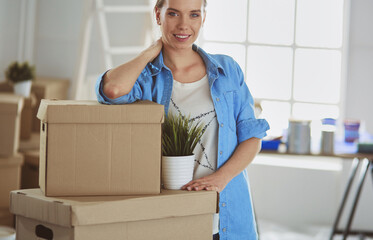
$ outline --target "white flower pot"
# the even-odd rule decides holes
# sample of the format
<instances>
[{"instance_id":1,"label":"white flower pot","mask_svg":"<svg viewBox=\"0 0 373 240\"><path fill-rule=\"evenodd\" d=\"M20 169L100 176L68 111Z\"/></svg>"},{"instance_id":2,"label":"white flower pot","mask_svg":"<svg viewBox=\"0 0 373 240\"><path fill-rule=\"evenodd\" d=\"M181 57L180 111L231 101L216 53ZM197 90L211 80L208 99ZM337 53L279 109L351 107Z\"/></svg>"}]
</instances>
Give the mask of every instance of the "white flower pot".
<instances>
[{"instance_id":1,"label":"white flower pot","mask_svg":"<svg viewBox=\"0 0 373 240\"><path fill-rule=\"evenodd\" d=\"M194 154L189 156L162 156L162 182L165 189L169 189L176 190L180 189L181 187L193 179L194 165L194 161L195 157Z\"/></svg>"},{"instance_id":2,"label":"white flower pot","mask_svg":"<svg viewBox=\"0 0 373 240\"><path fill-rule=\"evenodd\" d=\"M17 82L19 83L14 83L14 93L21 96L26 97L26 98L30 96L32 81L33 80L25 80L27 81Z\"/></svg>"}]
</instances>

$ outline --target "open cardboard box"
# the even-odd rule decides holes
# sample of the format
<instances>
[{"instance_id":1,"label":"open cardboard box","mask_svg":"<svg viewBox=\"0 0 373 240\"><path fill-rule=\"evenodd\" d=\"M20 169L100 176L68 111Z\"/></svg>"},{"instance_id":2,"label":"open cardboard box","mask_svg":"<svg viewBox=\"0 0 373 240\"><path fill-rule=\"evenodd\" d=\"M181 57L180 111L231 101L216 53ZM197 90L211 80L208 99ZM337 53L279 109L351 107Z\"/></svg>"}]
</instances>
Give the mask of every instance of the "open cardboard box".
<instances>
[{"instance_id":1,"label":"open cardboard box","mask_svg":"<svg viewBox=\"0 0 373 240\"><path fill-rule=\"evenodd\" d=\"M155 194L159 194L161 186L161 127L164 117L164 109L162 105L148 101L142 101L131 104L121 105L104 105L94 101L42 100L38 113L38 117L42 123L40 135L40 159L39 186L47 196L73 196Z\"/></svg>"},{"instance_id":2,"label":"open cardboard box","mask_svg":"<svg viewBox=\"0 0 373 240\"><path fill-rule=\"evenodd\" d=\"M11 192L11 212L16 215L17 239L39 239L72 240L101 240L105 239L116 240L124 239L129 240L142 240L146 239L159 240L212 240L212 226L213 214L217 212L217 192L213 191L184 191L162 190L160 195L132 196L90 197L73 197L55 198L45 197L39 189L30 189Z\"/></svg>"}]
</instances>

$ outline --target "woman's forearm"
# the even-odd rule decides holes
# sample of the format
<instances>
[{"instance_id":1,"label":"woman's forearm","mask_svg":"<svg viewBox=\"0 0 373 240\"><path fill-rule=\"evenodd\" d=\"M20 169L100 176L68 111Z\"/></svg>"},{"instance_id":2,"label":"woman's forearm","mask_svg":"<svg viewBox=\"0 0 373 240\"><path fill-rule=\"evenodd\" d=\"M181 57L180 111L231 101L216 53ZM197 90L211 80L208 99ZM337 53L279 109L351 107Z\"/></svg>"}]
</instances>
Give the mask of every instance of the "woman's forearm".
<instances>
[{"instance_id":1,"label":"woman's forearm","mask_svg":"<svg viewBox=\"0 0 373 240\"><path fill-rule=\"evenodd\" d=\"M261 139L255 138L251 138L247 140L240 143L231 157L223 166L219 168L216 172L204 177L191 181L182 187L182 189L191 190L197 190L197 191L205 189L208 190L215 190L221 192L225 187L231 180L245 169L253 160L261 148Z\"/></svg>"},{"instance_id":2,"label":"woman's forearm","mask_svg":"<svg viewBox=\"0 0 373 240\"><path fill-rule=\"evenodd\" d=\"M228 180L228 182L240 173L250 164L261 149L261 139L257 138L251 138L247 140L240 143L231 157L223 166L218 169L216 173L220 175L220 174L224 176L224 178Z\"/></svg>"},{"instance_id":3,"label":"woman's forearm","mask_svg":"<svg viewBox=\"0 0 373 240\"><path fill-rule=\"evenodd\" d=\"M150 62L157 56L158 56L162 48L162 43L160 39L151 46L136 57L130 61L110 70L104 75L103 84L103 92L109 99L114 99L127 94L131 91L135 83L142 71L146 66Z\"/></svg>"}]
</instances>

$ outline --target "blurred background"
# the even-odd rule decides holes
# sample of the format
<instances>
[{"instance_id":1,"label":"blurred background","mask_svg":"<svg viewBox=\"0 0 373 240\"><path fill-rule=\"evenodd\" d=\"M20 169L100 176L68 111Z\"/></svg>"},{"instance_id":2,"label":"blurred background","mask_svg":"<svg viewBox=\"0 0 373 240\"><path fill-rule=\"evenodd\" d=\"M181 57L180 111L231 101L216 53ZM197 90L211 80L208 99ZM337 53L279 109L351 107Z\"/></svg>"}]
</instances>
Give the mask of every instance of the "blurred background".
<instances>
[{"instance_id":1,"label":"blurred background","mask_svg":"<svg viewBox=\"0 0 373 240\"><path fill-rule=\"evenodd\" d=\"M230 55L238 62L245 74L245 80L256 101L258 117L266 118L271 126L266 141L279 140L280 147L265 149L248 168L260 230L263 239L326 239L334 222L348 178L351 161L334 155L335 151L355 153L358 143L370 143L373 132L373 113L371 105L373 101L373 27L373 0L209 0L206 21L197 43L209 53L218 53ZM5 81L5 71L12 61L27 61L36 67L36 77L68 81L69 87L66 93L67 99L95 99L94 85L98 76L106 70L132 58L160 36L158 27L154 22L153 7L155 1L141 0L108 0L104 1L88 0L1 0L0 6L0 83ZM352 227L373 231L373 194L372 177L367 177ZM302 135L296 139L310 147L303 152L289 152L289 119L305 122L311 136ZM333 118L333 153L321 154L323 123L324 118ZM358 123L358 136L346 144L345 125L347 121ZM342 216L341 226L345 226L346 216Z\"/></svg>"}]
</instances>

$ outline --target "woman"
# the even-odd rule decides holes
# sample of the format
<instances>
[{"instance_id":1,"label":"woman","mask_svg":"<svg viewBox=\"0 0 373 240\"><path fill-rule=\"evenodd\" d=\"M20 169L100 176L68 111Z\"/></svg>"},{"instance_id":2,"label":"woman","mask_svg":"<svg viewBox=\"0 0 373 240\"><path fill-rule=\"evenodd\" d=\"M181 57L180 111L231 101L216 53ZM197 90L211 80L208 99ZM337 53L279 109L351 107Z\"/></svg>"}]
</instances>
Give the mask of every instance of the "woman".
<instances>
[{"instance_id":1,"label":"woman","mask_svg":"<svg viewBox=\"0 0 373 240\"><path fill-rule=\"evenodd\" d=\"M131 103L137 100L150 100L164 105L166 113L179 113L192 116L196 119L204 118L204 122L207 126L202 140L196 152L194 179L183 187L186 191L215 190L219 192L219 216L214 216L214 239L233 240L257 239L256 227L247 176L246 168L260 150L261 141L269 127L267 122L262 119L255 119L253 108L253 99L245 83L243 74L238 64L230 57L223 55L214 55L208 54L194 44L205 19L206 0L158 0L155 7L155 16L163 36L156 42L132 60L108 71L99 78L96 85L96 91L99 102L107 104L120 104Z\"/></svg>"}]
</instances>

